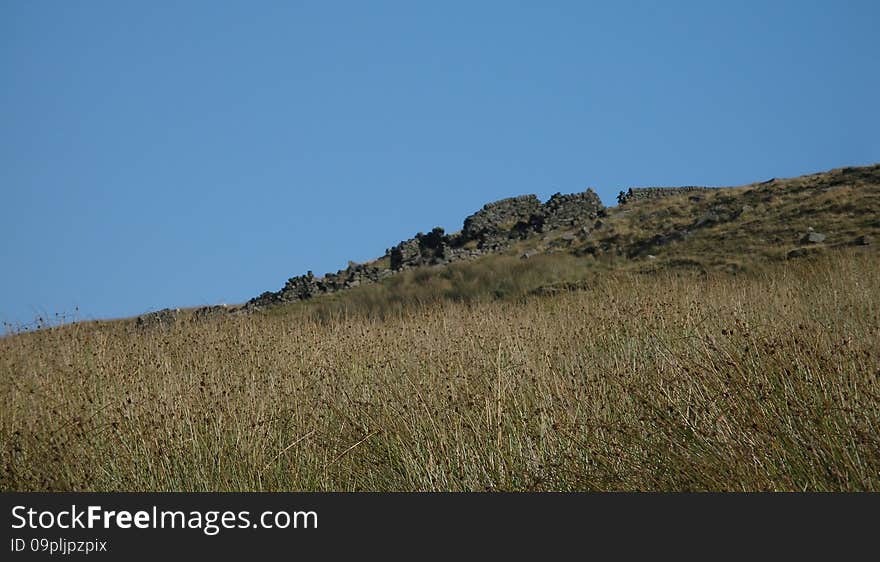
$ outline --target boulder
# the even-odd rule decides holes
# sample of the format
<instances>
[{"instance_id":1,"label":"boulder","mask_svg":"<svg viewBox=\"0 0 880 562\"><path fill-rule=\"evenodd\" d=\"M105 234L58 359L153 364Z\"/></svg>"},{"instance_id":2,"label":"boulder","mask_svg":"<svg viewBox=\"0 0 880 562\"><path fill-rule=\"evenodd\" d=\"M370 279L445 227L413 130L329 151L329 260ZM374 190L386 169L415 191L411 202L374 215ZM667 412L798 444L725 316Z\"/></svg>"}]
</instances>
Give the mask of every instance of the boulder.
<instances>
[{"instance_id":1,"label":"boulder","mask_svg":"<svg viewBox=\"0 0 880 562\"><path fill-rule=\"evenodd\" d=\"M809 231L801 238L800 242L804 244L811 244L822 243L826 239L826 235L818 232L813 231Z\"/></svg>"}]
</instances>

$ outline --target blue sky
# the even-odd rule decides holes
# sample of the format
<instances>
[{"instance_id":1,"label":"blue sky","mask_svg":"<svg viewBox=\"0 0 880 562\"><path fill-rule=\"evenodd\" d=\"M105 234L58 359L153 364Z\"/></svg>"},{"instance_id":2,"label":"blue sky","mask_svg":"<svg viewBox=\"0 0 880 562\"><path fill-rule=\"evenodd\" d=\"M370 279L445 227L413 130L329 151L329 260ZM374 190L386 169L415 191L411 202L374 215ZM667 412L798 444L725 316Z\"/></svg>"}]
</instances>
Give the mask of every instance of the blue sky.
<instances>
[{"instance_id":1,"label":"blue sky","mask_svg":"<svg viewBox=\"0 0 880 562\"><path fill-rule=\"evenodd\" d=\"M165 307L241 302L308 270L323 273L374 257L398 241L437 225L457 231L464 217L492 199L532 192L541 197L595 187L607 205L627 185L729 185L880 161L880 48L876 40L879 2L185 2L90 1L86 2L3 2L0 6L0 228L0 321L24 323L41 314L70 313L78 306L81 319L127 316Z\"/></svg>"}]
</instances>

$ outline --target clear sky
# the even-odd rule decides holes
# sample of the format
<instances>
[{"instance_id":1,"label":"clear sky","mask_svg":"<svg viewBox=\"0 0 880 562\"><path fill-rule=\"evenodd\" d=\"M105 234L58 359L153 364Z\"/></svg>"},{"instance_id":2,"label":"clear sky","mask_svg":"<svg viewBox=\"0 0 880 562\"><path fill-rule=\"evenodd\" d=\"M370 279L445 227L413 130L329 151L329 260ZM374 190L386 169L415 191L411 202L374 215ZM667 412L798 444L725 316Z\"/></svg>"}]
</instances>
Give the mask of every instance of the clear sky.
<instances>
[{"instance_id":1,"label":"clear sky","mask_svg":"<svg viewBox=\"0 0 880 562\"><path fill-rule=\"evenodd\" d=\"M81 319L127 316L165 307L242 302L307 270L320 274L380 255L398 241L437 225L457 231L464 217L490 201L513 195L580 191L593 186L609 205L619 190L631 185L730 185L880 161L880 44L877 40L880 2L721 2L403 1L399 2L9 1L0 3L0 320L17 323L78 308Z\"/></svg>"}]
</instances>

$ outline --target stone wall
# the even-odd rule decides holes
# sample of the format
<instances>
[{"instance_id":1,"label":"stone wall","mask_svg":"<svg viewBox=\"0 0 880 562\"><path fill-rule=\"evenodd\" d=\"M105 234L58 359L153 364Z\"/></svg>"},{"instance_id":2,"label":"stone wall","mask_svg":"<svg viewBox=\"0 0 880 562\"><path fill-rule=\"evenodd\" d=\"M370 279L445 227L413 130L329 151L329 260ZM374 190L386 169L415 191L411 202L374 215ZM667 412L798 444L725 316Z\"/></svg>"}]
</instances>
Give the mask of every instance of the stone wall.
<instances>
[{"instance_id":1,"label":"stone wall","mask_svg":"<svg viewBox=\"0 0 880 562\"><path fill-rule=\"evenodd\" d=\"M685 194L694 194L698 192L703 192L710 191L717 188L695 186L686 186L682 187L636 187L630 188L625 192L620 192L617 198L619 204L623 205L629 202Z\"/></svg>"},{"instance_id":2,"label":"stone wall","mask_svg":"<svg viewBox=\"0 0 880 562\"><path fill-rule=\"evenodd\" d=\"M377 282L393 274L389 269L372 264L357 264L351 261L348 267L335 273L328 273L323 277L315 277L312 271L300 276L291 277L278 292L267 291L245 304L248 309L258 308L270 305L309 299L322 294L331 293L365 284Z\"/></svg>"},{"instance_id":3,"label":"stone wall","mask_svg":"<svg viewBox=\"0 0 880 562\"><path fill-rule=\"evenodd\" d=\"M462 234L466 238L470 240L477 239L488 234L493 234L509 230L514 225L519 222L527 222L532 215L539 214L542 206L540 200L534 195L523 195L525 196L514 197L487 204L481 209L465 219Z\"/></svg>"},{"instance_id":4,"label":"stone wall","mask_svg":"<svg viewBox=\"0 0 880 562\"><path fill-rule=\"evenodd\" d=\"M555 194L542 206L543 224L544 229L550 230L572 226L596 219L603 212L604 207L598 196L591 188L581 193L564 195L560 193Z\"/></svg>"},{"instance_id":5,"label":"stone wall","mask_svg":"<svg viewBox=\"0 0 880 562\"><path fill-rule=\"evenodd\" d=\"M396 271L407 268L429 265L435 265L445 263L453 254L452 245L456 243L456 237L446 235L444 229L440 227L436 227L427 234L417 233L414 238L406 240L386 251L386 255L389 259L390 268Z\"/></svg>"},{"instance_id":6,"label":"stone wall","mask_svg":"<svg viewBox=\"0 0 880 562\"><path fill-rule=\"evenodd\" d=\"M462 232L447 235L442 228L436 227L426 234L421 232L387 250L384 257L366 264L349 263L348 268L318 278L311 271L304 275L290 278L279 291L264 293L245 304L248 310L277 304L303 300L368 283L374 283L403 270L432 265L442 265L503 251L515 241L548 230L575 226L592 221L605 210L595 191L589 188L586 192L568 195L555 194L543 205L534 194L504 199L487 205L465 219Z\"/></svg>"}]
</instances>

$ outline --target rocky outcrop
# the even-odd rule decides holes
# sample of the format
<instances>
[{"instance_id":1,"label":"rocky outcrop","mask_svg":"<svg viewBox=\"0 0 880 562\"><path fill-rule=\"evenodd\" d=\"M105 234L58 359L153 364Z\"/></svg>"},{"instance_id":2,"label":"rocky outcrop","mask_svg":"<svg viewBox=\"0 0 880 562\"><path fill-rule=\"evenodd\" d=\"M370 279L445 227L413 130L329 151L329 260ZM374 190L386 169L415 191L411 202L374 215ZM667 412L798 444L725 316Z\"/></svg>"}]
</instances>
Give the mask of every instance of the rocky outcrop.
<instances>
[{"instance_id":1,"label":"rocky outcrop","mask_svg":"<svg viewBox=\"0 0 880 562\"><path fill-rule=\"evenodd\" d=\"M859 168L847 168L786 180L771 180L709 195L715 188L694 186L676 187L634 187L620 193L617 201L623 206L606 215L606 210L593 190L564 195L558 192L543 203L534 195L524 195L489 203L465 219L461 231L449 234L439 227L400 242L376 260L360 264L352 262L344 269L318 277L311 273L290 278L279 291L268 291L240 306L226 307L207 307L183 311L168 309L145 314L137 319L138 326L165 326L189 317L200 319L217 315L247 313L272 305L306 300L322 295L380 281L409 269L448 264L515 249L519 240L535 238L522 246L520 257L527 260L541 253L569 252L573 255L633 259L656 259L663 247L688 240L694 234L719 241L739 235L728 225L743 218L744 235L769 244L797 244L784 257L795 258L821 252L827 247L876 245L878 221L859 223L858 228L839 232L792 231L776 227L768 228L766 236L759 238L763 224L772 217L767 208L769 204L791 194L810 196L846 186L858 189L876 189L880 165ZM844 201L830 201L827 197L821 211L846 213L849 217L866 215L872 209L861 209ZM641 205L625 208L627 203L682 195L682 202L695 203L688 208L683 205ZM681 260L665 260L664 266L689 265ZM548 287L545 292L557 291L559 287Z\"/></svg>"},{"instance_id":2,"label":"rocky outcrop","mask_svg":"<svg viewBox=\"0 0 880 562\"><path fill-rule=\"evenodd\" d=\"M394 271L399 270L407 265L421 261L421 247L419 243L418 234L417 237L402 242L396 246L390 249L386 252L390 259L390 266Z\"/></svg>"},{"instance_id":3,"label":"rocky outcrop","mask_svg":"<svg viewBox=\"0 0 880 562\"><path fill-rule=\"evenodd\" d=\"M372 264L357 264L351 261L348 267L335 273L328 273L323 277L316 277L311 270L305 275L290 277L282 289L276 292L267 291L246 303L245 308L251 310L277 304L306 300L322 294L330 293L355 287L364 284L377 282L391 275L392 271L387 268Z\"/></svg>"},{"instance_id":4,"label":"rocky outcrop","mask_svg":"<svg viewBox=\"0 0 880 562\"><path fill-rule=\"evenodd\" d=\"M250 310L281 303L300 301L367 283L374 283L403 270L432 265L441 265L503 251L513 242L547 230L591 223L605 211L598 196L591 188L582 193L564 195L557 192L544 205L534 194L509 198L488 204L465 219L463 228L459 233L447 234L441 227L436 227L426 234L421 232L387 250L384 257L366 264L349 263L349 267L334 274L329 273L319 279L309 272L305 275L290 278L280 291L266 292L247 303L246 308Z\"/></svg>"},{"instance_id":5,"label":"rocky outcrop","mask_svg":"<svg viewBox=\"0 0 880 562\"><path fill-rule=\"evenodd\" d=\"M168 308L144 314L138 317L135 322L136 327L141 328L149 328L166 327L172 325L177 319L181 312L179 308Z\"/></svg>"},{"instance_id":6,"label":"rocky outcrop","mask_svg":"<svg viewBox=\"0 0 880 562\"><path fill-rule=\"evenodd\" d=\"M467 240L476 240L501 233L508 232L519 223L529 221L532 216L542 213L542 206L540 200L534 195L525 195L517 197L509 198L488 204L478 211L465 219L462 234Z\"/></svg>"},{"instance_id":7,"label":"rocky outcrop","mask_svg":"<svg viewBox=\"0 0 880 562\"><path fill-rule=\"evenodd\" d=\"M595 220L604 213L604 207L594 190L590 189L581 193L564 195L560 193L554 194L542 207L543 221L542 228L548 230L570 227Z\"/></svg>"}]
</instances>

